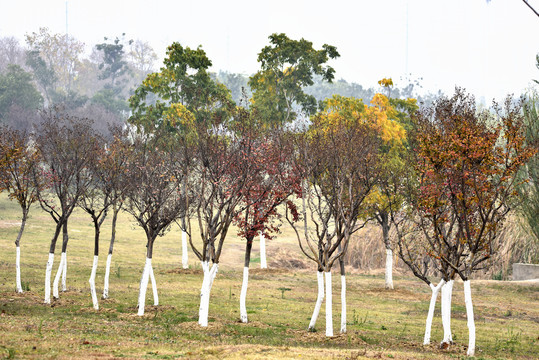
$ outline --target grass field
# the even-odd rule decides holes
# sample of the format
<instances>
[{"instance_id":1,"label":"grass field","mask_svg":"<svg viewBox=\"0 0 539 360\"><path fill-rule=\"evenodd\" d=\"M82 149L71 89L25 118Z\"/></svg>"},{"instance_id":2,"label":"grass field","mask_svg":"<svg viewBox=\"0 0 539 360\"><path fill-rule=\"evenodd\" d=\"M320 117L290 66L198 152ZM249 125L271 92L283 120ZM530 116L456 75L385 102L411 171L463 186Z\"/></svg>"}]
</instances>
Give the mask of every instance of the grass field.
<instances>
[{"instance_id":1,"label":"grass field","mask_svg":"<svg viewBox=\"0 0 539 360\"><path fill-rule=\"evenodd\" d=\"M201 328L197 323L202 272L190 251L190 270L180 270L180 234L176 228L156 241L153 262L160 298L160 306L152 306L152 292L148 290L146 313L142 318L136 315L138 288L145 257L144 232L125 214L121 215L111 270L110 299L100 301L100 311L93 311L88 283L93 257L93 229L89 217L80 211L75 212L69 221L70 239L68 250L68 290L50 305L43 305L45 267L53 225L50 218L37 207L33 207L21 245L22 274L23 286L30 289L23 294L15 294L15 239L18 228L19 208L0 194L0 358L163 359L258 359L272 358L293 359L342 359L385 358L402 359L465 358L468 337L462 283L456 282L453 294L452 323L455 345L442 351L435 345L441 340L442 332L438 302L433 325L432 346L421 346L430 292L427 286L411 277L395 277L395 291L385 291L383 277L356 273L348 276L348 333L329 338L324 337L324 304L317 325L318 332L310 333L306 331L316 298L316 275L313 268L300 270L275 268L274 258L283 254L302 259L291 231L285 227L282 234L268 243L269 270L258 270L258 244L254 245L247 305L250 323L239 323L239 298L242 275L244 245L232 229L224 249L220 268L211 293L209 327ZM483 280L471 281L477 332L477 359L537 359L539 355L539 285L535 282L515 283ZM110 225L107 220L102 231L101 255L96 282L98 293L102 288ZM340 318L340 277L334 273L334 326L338 333ZM58 245L53 276L60 260ZM282 295L281 287L291 288Z\"/></svg>"}]
</instances>

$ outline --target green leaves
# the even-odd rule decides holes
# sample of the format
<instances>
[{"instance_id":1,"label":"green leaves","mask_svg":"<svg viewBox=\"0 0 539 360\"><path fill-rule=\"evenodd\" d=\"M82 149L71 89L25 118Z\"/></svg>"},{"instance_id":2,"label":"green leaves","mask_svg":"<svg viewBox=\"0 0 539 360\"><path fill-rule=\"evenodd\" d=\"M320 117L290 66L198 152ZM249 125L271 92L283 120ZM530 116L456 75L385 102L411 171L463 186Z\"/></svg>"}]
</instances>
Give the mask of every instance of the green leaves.
<instances>
[{"instance_id":1,"label":"green leaves","mask_svg":"<svg viewBox=\"0 0 539 360\"><path fill-rule=\"evenodd\" d=\"M149 74L130 99L130 104L133 114L129 120L133 124L147 132L152 133L160 128L170 133L181 134L185 132L186 128L180 125L193 124L210 124L217 125L230 119L230 115L234 108L229 91L225 86L212 80L207 71L212 64L200 46L195 51L178 43L174 43L168 47L167 54L160 72ZM182 111L169 111L178 105L183 105ZM194 122L190 117L194 117Z\"/></svg>"},{"instance_id":2,"label":"green leaves","mask_svg":"<svg viewBox=\"0 0 539 360\"><path fill-rule=\"evenodd\" d=\"M31 74L26 72L19 66L10 64L8 67L8 71L4 74L0 74L0 119L1 121L13 105L17 105L22 108L32 110L39 108L41 106L43 99L32 83L32 78Z\"/></svg>"},{"instance_id":3,"label":"green leaves","mask_svg":"<svg viewBox=\"0 0 539 360\"><path fill-rule=\"evenodd\" d=\"M258 59L261 65L261 69L249 79L249 84L253 92L253 100L254 106L267 122L273 124L281 124L292 121L296 116L296 107L310 115L314 114L317 109L317 103L314 97L303 92L303 88L314 84L313 76L318 75L330 83L334 77L335 70L330 66L325 65L329 60L340 56L335 47L330 45L324 44L321 50L315 50L311 42L304 39L296 40L289 39L285 33L269 35L271 45L264 47L259 54Z\"/></svg>"}]
</instances>

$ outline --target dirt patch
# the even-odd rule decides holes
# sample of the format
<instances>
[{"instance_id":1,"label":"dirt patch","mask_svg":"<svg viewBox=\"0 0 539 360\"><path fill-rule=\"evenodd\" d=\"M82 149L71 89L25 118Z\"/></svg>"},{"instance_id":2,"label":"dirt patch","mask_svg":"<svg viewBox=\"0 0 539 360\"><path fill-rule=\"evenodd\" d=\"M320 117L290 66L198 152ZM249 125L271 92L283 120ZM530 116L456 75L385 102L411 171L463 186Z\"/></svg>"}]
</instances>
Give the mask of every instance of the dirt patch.
<instances>
[{"instance_id":1,"label":"dirt patch","mask_svg":"<svg viewBox=\"0 0 539 360\"><path fill-rule=\"evenodd\" d=\"M190 268L186 269L180 268L176 268L168 270L167 269L166 273L175 274L186 274L190 275L199 274L203 274L203 273L202 269L196 269Z\"/></svg>"},{"instance_id":2,"label":"dirt patch","mask_svg":"<svg viewBox=\"0 0 539 360\"><path fill-rule=\"evenodd\" d=\"M279 250L272 254L271 253L271 257L272 261L270 262L268 267L273 268L296 269L306 269L314 267L314 263L306 258L299 258L291 256L290 252L283 249L279 249Z\"/></svg>"},{"instance_id":3,"label":"dirt patch","mask_svg":"<svg viewBox=\"0 0 539 360\"><path fill-rule=\"evenodd\" d=\"M375 288L373 289L367 289L366 292L372 294L376 296L381 296L378 294L383 294L383 298L384 297L395 299L408 300L413 300L417 301L419 297L417 292L401 288L396 288L392 290L387 289L383 288Z\"/></svg>"},{"instance_id":4,"label":"dirt patch","mask_svg":"<svg viewBox=\"0 0 539 360\"><path fill-rule=\"evenodd\" d=\"M255 268L249 270L249 273L253 275L260 275L269 274L267 275L274 274L288 274L290 273L289 269L285 268L279 268L273 265L271 262L269 268L265 269Z\"/></svg>"},{"instance_id":5,"label":"dirt patch","mask_svg":"<svg viewBox=\"0 0 539 360\"><path fill-rule=\"evenodd\" d=\"M7 228L14 227L18 227L22 224L20 223L22 222L18 221L4 220L0 220L0 228Z\"/></svg>"}]
</instances>

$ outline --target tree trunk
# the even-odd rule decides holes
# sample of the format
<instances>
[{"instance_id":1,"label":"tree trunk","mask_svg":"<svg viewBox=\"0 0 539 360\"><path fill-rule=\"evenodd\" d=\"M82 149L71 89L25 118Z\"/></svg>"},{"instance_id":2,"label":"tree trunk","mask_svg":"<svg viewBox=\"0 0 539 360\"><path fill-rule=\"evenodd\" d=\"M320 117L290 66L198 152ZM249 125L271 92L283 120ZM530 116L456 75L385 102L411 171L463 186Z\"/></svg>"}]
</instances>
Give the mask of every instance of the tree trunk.
<instances>
[{"instance_id":1,"label":"tree trunk","mask_svg":"<svg viewBox=\"0 0 539 360\"><path fill-rule=\"evenodd\" d=\"M95 284L95 280L98 263L98 255L94 255L93 263L91 273L89 280L90 287L92 300L93 304L93 308L96 310L99 310L99 306L96 291Z\"/></svg>"},{"instance_id":2,"label":"tree trunk","mask_svg":"<svg viewBox=\"0 0 539 360\"><path fill-rule=\"evenodd\" d=\"M65 251L64 253L63 251L61 254L61 260L54 280L53 285L53 297L56 299L60 298L59 297L59 285L60 279L64 270L64 264L67 260Z\"/></svg>"},{"instance_id":3,"label":"tree trunk","mask_svg":"<svg viewBox=\"0 0 539 360\"><path fill-rule=\"evenodd\" d=\"M49 252L49 255L46 268L45 283L45 296L44 303L50 304L51 280L52 271L54 260L54 253L57 240L62 226L62 222L58 222L55 229L55 232L51 241Z\"/></svg>"},{"instance_id":4,"label":"tree trunk","mask_svg":"<svg viewBox=\"0 0 539 360\"><path fill-rule=\"evenodd\" d=\"M210 270L209 265L207 261L203 263L204 278L201 290L201 301L199 309L199 324L204 327L207 327L208 323L209 302L211 289L216 275L218 270L218 263L214 263Z\"/></svg>"},{"instance_id":5,"label":"tree trunk","mask_svg":"<svg viewBox=\"0 0 539 360\"><path fill-rule=\"evenodd\" d=\"M341 274L341 324L340 333L346 333L347 329L346 327L347 323L347 319L346 298L346 281L345 272L344 261L340 260Z\"/></svg>"},{"instance_id":6,"label":"tree trunk","mask_svg":"<svg viewBox=\"0 0 539 360\"><path fill-rule=\"evenodd\" d=\"M267 268L266 253L266 242L264 234L261 231L260 236L260 263L261 269L265 269Z\"/></svg>"},{"instance_id":7,"label":"tree trunk","mask_svg":"<svg viewBox=\"0 0 539 360\"><path fill-rule=\"evenodd\" d=\"M98 263L99 249L99 245L100 227L98 222L95 218L93 219L94 225L94 257L91 274L89 281L93 306L95 310L99 309L95 285L95 280Z\"/></svg>"},{"instance_id":8,"label":"tree trunk","mask_svg":"<svg viewBox=\"0 0 539 360\"><path fill-rule=\"evenodd\" d=\"M20 240L22 236L27 218L27 213L28 212L23 209L23 215L19 232L15 242L16 248L16 292L19 293L23 293L22 285L21 282L20 259Z\"/></svg>"},{"instance_id":9,"label":"tree trunk","mask_svg":"<svg viewBox=\"0 0 539 360\"><path fill-rule=\"evenodd\" d=\"M145 306L145 302L146 292L148 284L149 278L152 259L147 257L146 258L145 265L142 273L141 280L139 288L138 311L138 316L143 316L144 314Z\"/></svg>"},{"instance_id":10,"label":"tree trunk","mask_svg":"<svg viewBox=\"0 0 539 360\"><path fill-rule=\"evenodd\" d=\"M44 303L46 304L50 304L51 300L50 301L51 280L51 276L54 260L54 253L49 253L49 255L46 267L45 286L45 296Z\"/></svg>"},{"instance_id":11,"label":"tree trunk","mask_svg":"<svg viewBox=\"0 0 539 360\"><path fill-rule=\"evenodd\" d=\"M240 318L243 323L248 323L248 317L246 307L246 298L248 286L249 269L251 252L252 248L253 238L246 238L246 246L244 262L243 279L241 291L240 296Z\"/></svg>"},{"instance_id":12,"label":"tree trunk","mask_svg":"<svg viewBox=\"0 0 539 360\"><path fill-rule=\"evenodd\" d=\"M452 294L453 280L450 280L442 286L441 293L442 291L441 301L442 323L444 332L444 336L440 346L443 348L445 348L453 343L452 339L451 328L451 298Z\"/></svg>"},{"instance_id":13,"label":"tree trunk","mask_svg":"<svg viewBox=\"0 0 539 360\"><path fill-rule=\"evenodd\" d=\"M138 310L138 315L140 316L144 315L145 307L145 302L146 294L148 283L151 277L154 301L154 305L158 305L158 301L157 290L155 279L153 272L152 262L153 250L153 246L155 238L151 236L147 244L147 251L145 264L141 279L139 291Z\"/></svg>"},{"instance_id":14,"label":"tree trunk","mask_svg":"<svg viewBox=\"0 0 539 360\"><path fill-rule=\"evenodd\" d=\"M325 273L326 299L326 336L331 338L334 334L333 333L332 306L332 275L330 271L326 272Z\"/></svg>"},{"instance_id":15,"label":"tree trunk","mask_svg":"<svg viewBox=\"0 0 539 360\"><path fill-rule=\"evenodd\" d=\"M183 229L182 231L182 267L183 269L187 269L189 268L188 259L188 255L187 238L187 234Z\"/></svg>"},{"instance_id":16,"label":"tree trunk","mask_svg":"<svg viewBox=\"0 0 539 360\"><path fill-rule=\"evenodd\" d=\"M109 294L109 284L110 270L112 254L110 252L107 257L105 274L104 281L104 286L102 299L107 299Z\"/></svg>"},{"instance_id":17,"label":"tree trunk","mask_svg":"<svg viewBox=\"0 0 539 360\"><path fill-rule=\"evenodd\" d=\"M384 214L384 216L381 216L382 221L383 239L386 250L385 278L385 289L394 289L393 282L392 272L393 264L393 257L389 235L389 218L388 214Z\"/></svg>"},{"instance_id":18,"label":"tree trunk","mask_svg":"<svg viewBox=\"0 0 539 360\"><path fill-rule=\"evenodd\" d=\"M153 269L153 267L150 263L150 273L149 273L152 286L153 293L154 305L155 306L159 305L159 301L157 287Z\"/></svg>"},{"instance_id":19,"label":"tree trunk","mask_svg":"<svg viewBox=\"0 0 539 360\"><path fill-rule=\"evenodd\" d=\"M119 211L119 207L118 209L115 204L113 210L112 227L111 238L109 248L106 265L105 275L104 280L103 299L107 299L109 292L109 283L110 271L111 261L115 239L116 229L116 224L117 218Z\"/></svg>"},{"instance_id":20,"label":"tree trunk","mask_svg":"<svg viewBox=\"0 0 539 360\"><path fill-rule=\"evenodd\" d=\"M435 309L436 301L441 288L446 283L442 278L436 287L431 282L429 285L431 289L432 293L428 313L423 344L426 345L430 344L431 330L433 317Z\"/></svg>"},{"instance_id":21,"label":"tree trunk","mask_svg":"<svg viewBox=\"0 0 539 360\"><path fill-rule=\"evenodd\" d=\"M319 269L318 268L317 275L318 289L318 293L316 302L315 306L311 319L308 330L310 331L314 331L316 322L320 311L324 296L324 277L323 272Z\"/></svg>"},{"instance_id":22,"label":"tree trunk","mask_svg":"<svg viewBox=\"0 0 539 360\"><path fill-rule=\"evenodd\" d=\"M62 248L61 261L56 275L54 280L53 287L53 295L55 298L59 298L59 290L58 292L60 277L62 278L62 291L67 291L66 281L67 265L67 255L66 255L68 240L69 240L68 236L67 227L67 220L63 224L62 231L63 237Z\"/></svg>"},{"instance_id":23,"label":"tree trunk","mask_svg":"<svg viewBox=\"0 0 539 360\"><path fill-rule=\"evenodd\" d=\"M473 308L470 280L466 280L464 283L464 292L466 309L467 319L467 324L469 331L469 343L467 352L467 356L473 357L475 353L475 326Z\"/></svg>"}]
</instances>

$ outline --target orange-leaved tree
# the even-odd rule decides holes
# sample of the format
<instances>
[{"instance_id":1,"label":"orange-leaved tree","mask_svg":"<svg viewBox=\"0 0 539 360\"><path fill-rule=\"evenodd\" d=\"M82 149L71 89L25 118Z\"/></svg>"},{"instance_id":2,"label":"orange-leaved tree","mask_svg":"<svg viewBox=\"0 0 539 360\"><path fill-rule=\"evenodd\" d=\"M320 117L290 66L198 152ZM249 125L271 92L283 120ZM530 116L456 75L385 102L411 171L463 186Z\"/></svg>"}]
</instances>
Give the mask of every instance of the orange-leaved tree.
<instances>
[{"instance_id":1,"label":"orange-leaved tree","mask_svg":"<svg viewBox=\"0 0 539 360\"><path fill-rule=\"evenodd\" d=\"M494 112L477 110L474 97L457 88L455 94L450 98L441 97L432 107L422 109L416 116L416 128L415 170L419 179L419 188L417 200L413 205L420 220L419 224L430 248L429 255L445 263L463 280L469 331L468 355L473 357L475 350L475 328L471 295L470 278L474 271L487 268L496 249L496 241L508 212L511 200L515 196L516 172L535 151L526 145L523 134L521 104L508 97L503 107L494 104Z\"/></svg>"}]
</instances>

